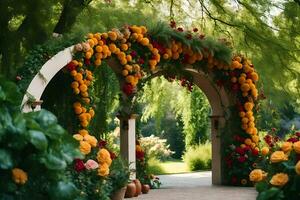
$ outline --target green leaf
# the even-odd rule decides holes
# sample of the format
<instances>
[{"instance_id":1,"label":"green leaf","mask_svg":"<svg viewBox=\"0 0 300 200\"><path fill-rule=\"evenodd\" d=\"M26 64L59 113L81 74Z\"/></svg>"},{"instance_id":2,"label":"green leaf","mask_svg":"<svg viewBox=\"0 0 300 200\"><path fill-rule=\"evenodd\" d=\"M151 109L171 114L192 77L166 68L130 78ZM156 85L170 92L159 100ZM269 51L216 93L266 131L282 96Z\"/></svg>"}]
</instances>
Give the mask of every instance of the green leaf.
<instances>
[{"instance_id":1,"label":"green leaf","mask_svg":"<svg viewBox=\"0 0 300 200\"><path fill-rule=\"evenodd\" d=\"M54 124L52 125L46 130L45 134L50 138L54 140L57 140L63 136L66 132L60 125Z\"/></svg>"},{"instance_id":2,"label":"green leaf","mask_svg":"<svg viewBox=\"0 0 300 200\"><path fill-rule=\"evenodd\" d=\"M3 169L9 169L13 167L13 162L11 156L9 152L3 149L0 149L0 168Z\"/></svg>"},{"instance_id":3,"label":"green leaf","mask_svg":"<svg viewBox=\"0 0 300 200\"><path fill-rule=\"evenodd\" d=\"M45 128L49 127L49 126L57 123L57 119L55 115L54 115L50 112L46 110L42 110L40 111L35 113L37 113L36 118L36 120L41 126Z\"/></svg>"},{"instance_id":4,"label":"green leaf","mask_svg":"<svg viewBox=\"0 0 300 200\"><path fill-rule=\"evenodd\" d=\"M44 163L47 168L53 170L64 170L67 166L66 161L60 157L56 154L52 152L50 152L45 155L45 156L41 158L41 162Z\"/></svg>"},{"instance_id":5,"label":"green leaf","mask_svg":"<svg viewBox=\"0 0 300 200\"><path fill-rule=\"evenodd\" d=\"M5 97L3 94L1 95L4 99L3 100L7 101L15 106L18 106L20 102L21 98L21 95L17 86L12 82L6 81L1 77L0 80L2 87L3 90L5 94Z\"/></svg>"},{"instance_id":6,"label":"green leaf","mask_svg":"<svg viewBox=\"0 0 300 200\"><path fill-rule=\"evenodd\" d=\"M79 145L77 141L75 141L72 137L73 141L71 142L67 142L64 144L62 146L60 151L62 156L66 161L67 163L71 163L75 158L83 158L83 156L81 152L79 150Z\"/></svg>"},{"instance_id":7,"label":"green leaf","mask_svg":"<svg viewBox=\"0 0 300 200\"><path fill-rule=\"evenodd\" d=\"M0 85L0 99L1 101L5 100L6 97L5 92L4 92L2 87Z\"/></svg>"},{"instance_id":8,"label":"green leaf","mask_svg":"<svg viewBox=\"0 0 300 200\"><path fill-rule=\"evenodd\" d=\"M46 150L48 145L48 141L46 137L43 132L38 131L34 130L30 130L29 132L28 130L29 136L29 140L37 149L45 151Z\"/></svg>"},{"instance_id":9,"label":"green leaf","mask_svg":"<svg viewBox=\"0 0 300 200\"><path fill-rule=\"evenodd\" d=\"M264 191L268 189L268 183L264 181L262 182L260 182L255 185L256 187L256 189L259 193Z\"/></svg>"},{"instance_id":10,"label":"green leaf","mask_svg":"<svg viewBox=\"0 0 300 200\"><path fill-rule=\"evenodd\" d=\"M50 191L50 195L51 199L56 200L72 200L76 198L76 197L79 193L79 191L73 183L69 182L59 181L56 186L51 187Z\"/></svg>"},{"instance_id":11,"label":"green leaf","mask_svg":"<svg viewBox=\"0 0 300 200\"><path fill-rule=\"evenodd\" d=\"M26 115L26 125L28 129L39 130L41 130L41 128L39 124L40 123L38 123L33 119L31 119L30 115Z\"/></svg>"},{"instance_id":12,"label":"green leaf","mask_svg":"<svg viewBox=\"0 0 300 200\"><path fill-rule=\"evenodd\" d=\"M22 114L18 114L14 119L13 121L14 127L14 132L19 133L24 133L26 130L26 121L23 116Z\"/></svg>"},{"instance_id":13,"label":"green leaf","mask_svg":"<svg viewBox=\"0 0 300 200\"><path fill-rule=\"evenodd\" d=\"M274 187L271 188L263 192L258 195L257 200L280 200L284 198L283 191L278 188Z\"/></svg>"}]
</instances>

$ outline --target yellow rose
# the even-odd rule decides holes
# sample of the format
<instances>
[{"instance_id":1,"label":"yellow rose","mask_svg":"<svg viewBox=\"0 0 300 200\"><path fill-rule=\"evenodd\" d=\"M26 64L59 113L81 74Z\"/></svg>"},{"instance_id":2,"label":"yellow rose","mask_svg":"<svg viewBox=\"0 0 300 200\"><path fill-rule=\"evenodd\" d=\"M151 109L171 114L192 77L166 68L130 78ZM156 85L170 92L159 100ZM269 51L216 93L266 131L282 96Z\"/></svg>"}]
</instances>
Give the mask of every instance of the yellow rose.
<instances>
[{"instance_id":1,"label":"yellow rose","mask_svg":"<svg viewBox=\"0 0 300 200\"><path fill-rule=\"evenodd\" d=\"M288 182L289 178L287 174L283 173L278 173L274 175L270 181L271 184L275 186L283 186Z\"/></svg>"},{"instance_id":2,"label":"yellow rose","mask_svg":"<svg viewBox=\"0 0 300 200\"><path fill-rule=\"evenodd\" d=\"M89 135L85 135L84 138L85 141L89 143L92 147L96 147L98 142L96 138L93 136Z\"/></svg>"},{"instance_id":3,"label":"yellow rose","mask_svg":"<svg viewBox=\"0 0 300 200\"><path fill-rule=\"evenodd\" d=\"M295 170L298 175L300 175L300 162L299 160L295 166Z\"/></svg>"},{"instance_id":4,"label":"yellow rose","mask_svg":"<svg viewBox=\"0 0 300 200\"><path fill-rule=\"evenodd\" d=\"M269 148L267 147L263 147L261 150L262 155L264 155L265 156L269 154Z\"/></svg>"},{"instance_id":5,"label":"yellow rose","mask_svg":"<svg viewBox=\"0 0 300 200\"><path fill-rule=\"evenodd\" d=\"M258 182L263 180L265 176L264 177L265 172L260 169L254 169L249 175L249 177L250 181L254 182Z\"/></svg>"},{"instance_id":6,"label":"yellow rose","mask_svg":"<svg viewBox=\"0 0 300 200\"><path fill-rule=\"evenodd\" d=\"M82 154L86 155L90 153L91 149L91 146L88 142L84 141L80 141L80 147L79 148Z\"/></svg>"},{"instance_id":7,"label":"yellow rose","mask_svg":"<svg viewBox=\"0 0 300 200\"><path fill-rule=\"evenodd\" d=\"M283 151L276 151L271 155L270 159L271 163L276 163L288 160L288 158Z\"/></svg>"},{"instance_id":8,"label":"yellow rose","mask_svg":"<svg viewBox=\"0 0 300 200\"><path fill-rule=\"evenodd\" d=\"M293 144L294 151L298 154L300 154L300 141L296 142Z\"/></svg>"},{"instance_id":9,"label":"yellow rose","mask_svg":"<svg viewBox=\"0 0 300 200\"><path fill-rule=\"evenodd\" d=\"M110 154L107 149L102 148L102 150L101 148L97 154L97 159L100 164L104 164L104 163L108 165L109 166L110 166L112 161L110 155Z\"/></svg>"},{"instance_id":10,"label":"yellow rose","mask_svg":"<svg viewBox=\"0 0 300 200\"><path fill-rule=\"evenodd\" d=\"M27 173L23 171L24 170L18 168L14 168L12 171L12 179L13 179L15 183L20 184L22 185L26 183L28 179Z\"/></svg>"},{"instance_id":11,"label":"yellow rose","mask_svg":"<svg viewBox=\"0 0 300 200\"><path fill-rule=\"evenodd\" d=\"M281 150L285 152L286 153L292 150L292 143L288 142L284 142L281 146Z\"/></svg>"},{"instance_id":12,"label":"yellow rose","mask_svg":"<svg viewBox=\"0 0 300 200\"><path fill-rule=\"evenodd\" d=\"M98 175L101 176L107 176L109 173L109 166L105 163L104 163L100 165L98 169Z\"/></svg>"}]
</instances>

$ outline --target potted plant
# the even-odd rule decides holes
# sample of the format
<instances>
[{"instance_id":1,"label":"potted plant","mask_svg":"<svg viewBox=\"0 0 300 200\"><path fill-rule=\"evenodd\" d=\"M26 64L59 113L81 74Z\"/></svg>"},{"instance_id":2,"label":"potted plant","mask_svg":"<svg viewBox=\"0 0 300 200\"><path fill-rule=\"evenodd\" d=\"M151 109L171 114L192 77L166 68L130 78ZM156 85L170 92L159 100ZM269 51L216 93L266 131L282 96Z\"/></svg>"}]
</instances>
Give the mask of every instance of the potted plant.
<instances>
[{"instance_id":1,"label":"potted plant","mask_svg":"<svg viewBox=\"0 0 300 200\"><path fill-rule=\"evenodd\" d=\"M113 162L111 168L110 176L109 177L109 181L110 181L113 188L111 196L111 200L120 200L124 199L127 183L128 185L129 177L130 173L129 168L125 163L120 157L117 157Z\"/></svg>"}]
</instances>

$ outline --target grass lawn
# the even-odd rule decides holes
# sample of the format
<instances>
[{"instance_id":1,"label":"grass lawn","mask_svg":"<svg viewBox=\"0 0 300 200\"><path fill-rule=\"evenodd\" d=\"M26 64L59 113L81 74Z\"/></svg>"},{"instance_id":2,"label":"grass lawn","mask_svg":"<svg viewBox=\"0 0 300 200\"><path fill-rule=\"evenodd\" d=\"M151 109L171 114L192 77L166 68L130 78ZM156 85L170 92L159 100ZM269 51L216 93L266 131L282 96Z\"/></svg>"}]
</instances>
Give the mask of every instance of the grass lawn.
<instances>
[{"instance_id":1,"label":"grass lawn","mask_svg":"<svg viewBox=\"0 0 300 200\"><path fill-rule=\"evenodd\" d=\"M185 163L181 160L171 160L173 161L168 161L161 163L161 166L164 172L164 174L181 173L183 173L190 172L190 171L187 166L186 163Z\"/></svg>"},{"instance_id":2,"label":"grass lawn","mask_svg":"<svg viewBox=\"0 0 300 200\"><path fill-rule=\"evenodd\" d=\"M151 159L149 162L149 169L150 173L152 173L156 175L169 174L179 173L183 173L190 172L188 169L187 165L181 160L173 160L162 162L159 161L155 159Z\"/></svg>"}]
</instances>

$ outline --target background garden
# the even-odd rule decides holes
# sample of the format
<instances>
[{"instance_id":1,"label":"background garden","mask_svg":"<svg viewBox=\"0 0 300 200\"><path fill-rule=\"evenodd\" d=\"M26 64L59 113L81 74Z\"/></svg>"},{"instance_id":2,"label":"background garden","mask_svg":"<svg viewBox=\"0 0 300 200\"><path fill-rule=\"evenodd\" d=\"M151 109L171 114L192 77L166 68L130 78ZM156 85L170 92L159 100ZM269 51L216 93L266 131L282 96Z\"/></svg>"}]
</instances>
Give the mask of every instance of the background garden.
<instances>
[{"instance_id":1,"label":"background garden","mask_svg":"<svg viewBox=\"0 0 300 200\"><path fill-rule=\"evenodd\" d=\"M201 1L191 0L187 1L173 0L165 1L153 0L147 1L139 0L133 1L109 0L81 0L17 1L2 0L0 4L1 17L0 46L0 71L2 76L15 82L22 93L36 72L36 65L41 65L59 50L81 41L85 34L91 32L103 32L126 24L147 25L152 26L160 21L164 21L176 27L226 40L234 49L239 49L238 54L244 54L251 59L261 77L258 88L260 99L256 123L267 146L276 138L289 138L288 133L293 133L300 128L300 92L299 88L300 78L300 1L268 1L264 0L250 1ZM209 170L211 166L210 121L211 109L207 99L198 87L191 85L184 79L171 81L159 76L148 82L138 94L136 112L141 114L138 119L137 130L141 147L146 154L147 172L141 171L139 176L154 174L185 172L195 170ZM101 66L95 74L95 96L97 96L95 113L97 113L90 126L90 130L107 142L108 147L111 151L118 152L118 123L116 117L120 104L118 96L120 92L118 80L112 70L107 66ZM43 95L43 107L55 114L57 120L49 113L40 112L53 120L53 124L58 123L69 132L73 132L74 117L65 117L74 115L71 104L72 96L68 79L62 71L51 82ZM2 117L1 122L14 121L15 125L21 117L23 126L13 129L17 132L24 129L24 122L30 116L19 117L16 107L21 98L9 93L11 86L9 82L0 94L11 102L4 109L10 111L12 117ZM110 184L100 184L96 187L108 195L113 189L114 179L112 175ZM32 126L32 122L26 122L30 137L34 138L36 126ZM43 129L49 131L49 145L52 139L48 125L34 117ZM81 156L75 150L65 161L65 169L73 158ZM46 148L35 143L35 139L27 139L41 151ZM91 179L86 182L86 188L91 187L96 180ZM62 169L48 165L46 166L60 174ZM0 140L1 144L7 143L7 138L3 136ZM59 181L55 188L67 189L61 186ZM82 177L76 177L80 186ZM0 168L9 168L9 164ZM169 170L175 168L181 170L175 171ZM56 189L50 186L48 191ZM65 184L72 190L72 185ZM1 159L6 158L3 152ZM73 144L70 140L70 149ZM153 187L158 187L152 182ZM14 190L13 186L8 190Z\"/></svg>"}]
</instances>

